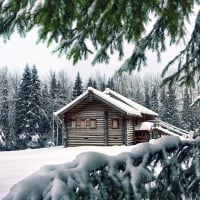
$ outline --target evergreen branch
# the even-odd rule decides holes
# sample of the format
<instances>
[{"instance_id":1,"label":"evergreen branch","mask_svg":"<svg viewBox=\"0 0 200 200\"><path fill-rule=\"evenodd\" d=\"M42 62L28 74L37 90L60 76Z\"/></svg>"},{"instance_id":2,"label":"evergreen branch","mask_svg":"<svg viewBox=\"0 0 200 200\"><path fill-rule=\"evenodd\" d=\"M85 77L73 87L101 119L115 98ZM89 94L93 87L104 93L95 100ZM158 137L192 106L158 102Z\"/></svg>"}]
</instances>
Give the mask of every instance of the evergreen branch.
<instances>
[{"instance_id":1,"label":"evergreen branch","mask_svg":"<svg viewBox=\"0 0 200 200\"><path fill-rule=\"evenodd\" d=\"M183 85L184 83L187 85L191 83L194 83L194 75L198 70L199 72L200 60L200 38L199 34L200 28L200 10L197 16L195 25L194 30L188 43L184 49L173 59L170 61L164 69L162 73L162 77L164 77L171 66L172 66L177 62L179 63L177 68L177 72L172 76L167 77L169 78L164 79L165 84L166 83L170 80L168 79L173 79L172 82L176 81L181 83L179 84Z\"/></svg>"}]
</instances>

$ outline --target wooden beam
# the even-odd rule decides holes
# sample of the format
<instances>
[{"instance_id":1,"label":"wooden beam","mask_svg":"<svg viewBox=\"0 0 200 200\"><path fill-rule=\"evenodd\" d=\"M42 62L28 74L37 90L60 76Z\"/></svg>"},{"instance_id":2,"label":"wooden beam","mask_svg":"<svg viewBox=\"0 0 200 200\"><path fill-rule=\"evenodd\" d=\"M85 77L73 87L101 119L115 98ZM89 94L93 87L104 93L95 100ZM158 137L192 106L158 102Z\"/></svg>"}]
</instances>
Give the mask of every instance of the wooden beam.
<instances>
[{"instance_id":1,"label":"wooden beam","mask_svg":"<svg viewBox=\"0 0 200 200\"><path fill-rule=\"evenodd\" d=\"M136 142L135 129L135 127L134 118L132 119L133 131L133 143L135 146Z\"/></svg>"},{"instance_id":2,"label":"wooden beam","mask_svg":"<svg viewBox=\"0 0 200 200\"><path fill-rule=\"evenodd\" d=\"M127 145L127 126L126 119L125 115L123 115L122 120L122 130L123 144L126 145Z\"/></svg>"},{"instance_id":3,"label":"wooden beam","mask_svg":"<svg viewBox=\"0 0 200 200\"><path fill-rule=\"evenodd\" d=\"M106 147L108 144L108 113L106 110L104 113L104 140Z\"/></svg>"}]
</instances>

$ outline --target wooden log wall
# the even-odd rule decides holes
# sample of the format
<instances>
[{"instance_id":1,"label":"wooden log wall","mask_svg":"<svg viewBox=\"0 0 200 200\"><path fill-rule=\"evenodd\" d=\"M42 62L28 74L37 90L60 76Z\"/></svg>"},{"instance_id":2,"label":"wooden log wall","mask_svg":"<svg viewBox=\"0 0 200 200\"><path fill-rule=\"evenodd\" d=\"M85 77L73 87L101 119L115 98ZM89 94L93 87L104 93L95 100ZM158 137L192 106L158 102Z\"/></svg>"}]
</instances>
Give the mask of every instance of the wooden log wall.
<instances>
[{"instance_id":1,"label":"wooden log wall","mask_svg":"<svg viewBox=\"0 0 200 200\"><path fill-rule=\"evenodd\" d=\"M68 125L67 129L68 135L67 142L69 147L70 146L93 145L101 145L99 146L108 145L122 145L123 143L122 126L122 116L120 112L113 109L95 97L94 96L90 96L82 102L80 103L69 112L67 114L65 117L67 119ZM73 128L72 129L70 121L73 119L96 119L96 122L97 128L92 129L86 128ZM115 129L112 129L112 119L114 118L118 118L119 120L119 128ZM106 121L108 122L107 126L105 126L105 112L107 113L107 117ZM107 133L105 133L106 128L107 129Z\"/></svg>"},{"instance_id":2,"label":"wooden log wall","mask_svg":"<svg viewBox=\"0 0 200 200\"><path fill-rule=\"evenodd\" d=\"M133 145L135 141L134 132L134 123L133 118L129 118L128 120L127 118L127 145Z\"/></svg>"},{"instance_id":3,"label":"wooden log wall","mask_svg":"<svg viewBox=\"0 0 200 200\"><path fill-rule=\"evenodd\" d=\"M104 139L106 147L108 144L108 130L109 132L108 128L109 130L108 123L108 113L106 110L104 113Z\"/></svg>"}]
</instances>

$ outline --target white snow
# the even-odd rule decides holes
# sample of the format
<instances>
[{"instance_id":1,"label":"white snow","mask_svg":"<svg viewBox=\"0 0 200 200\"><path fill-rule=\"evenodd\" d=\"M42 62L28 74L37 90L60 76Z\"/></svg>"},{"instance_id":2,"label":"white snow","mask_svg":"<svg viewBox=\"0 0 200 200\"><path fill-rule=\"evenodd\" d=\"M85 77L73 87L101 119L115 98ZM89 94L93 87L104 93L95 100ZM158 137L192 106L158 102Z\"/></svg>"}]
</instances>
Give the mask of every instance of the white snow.
<instances>
[{"instance_id":1,"label":"white snow","mask_svg":"<svg viewBox=\"0 0 200 200\"><path fill-rule=\"evenodd\" d=\"M149 184L155 184L155 181L165 169L166 164L174 166L175 161L180 162L176 167L181 166L182 162L178 161L176 153L172 152L168 154L170 150L172 151L177 148L182 148L193 143L188 140L181 141L179 137L169 136L164 136L149 143L143 143L133 146L93 147L95 146L66 148L60 147L41 149L10 152L0 152L0 170L1 176L0 199L5 196L4 200L43 199L74 199L83 192L91 197L97 197L102 194L109 192L109 185L106 186L108 180L112 180L114 185L122 187L128 198L131 194L129 189L131 188L137 198L142 200L143 192L147 191ZM172 176L178 176L179 169L173 169ZM164 159L157 160L158 155ZM155 157L157 161L154 162ZM198 139L194 144L199 141ZM11 189L8 194L9 188Z\"/></svg>"},{"instance_id":2,"label":"white snow","mask_svg":"<svg viewBox=\"0 0 200 200\"><path fill-rule=\"evenodd\" d=\"M94 1L93 2L89 8L88 11L88 13L87 13L89 17L91 17L95 11L97 2L96 0Z\"/></svg>"},{"instance_id":3,"label":"white snow","mask_svg":"<svg viewBox=\"0 0 200 200\"><path fill-rule=\"evenodd\" d=\"M135 126L135 130L146 130L151 131L153 126L153 123L151 122L143 122Z\"/></svg>"},{"instance_id":4,"label":"white snow","mask_svg":"<svg viewBox=\"0 0 200 200\"><path fill-rule=\"evenodd\" d=\"M45 0L36 0L34 4L31 9L30 13L33 14L35 14L36 10L41 8L45 3Z\"/></svg>"},{"instance_id":5,"label":"white snow","mask_svg":"<svg viewBox=\"0 0 200 200\"><path fill-rule=\"evenodd\" d=\"M89 151L93 151L100 152L104 153L108 155L116 155L122 152L130 151L134 147L130 146L126 146L98 147L93 146L77 147L64 148L62 147L57 147L38 149L32 149L16 151L4 152L0 152L0 200L7 194L12 186L21 180L25 178L31 174L36 171L41 167L45 165L56 164L71 162L78 154Z\"/></svg>"},{"instance_id":6,"label":"white snow","mask_svg":"<svg viewBox=\"0 0 200 200\"><path fill-rule=\"evenodd\" d=\"M172 125L160 120L155 123L156 126L153 127L154 130L158 130L162 132L163 133L168 134L166 135L178 136L185 139L186 138L192 139L194 134L194 132L192 131L189 132L189 131L184 130Z\"/></svg>"},{"instance_id":7,"label":"white snow","mask_svg":"<svg viewBox=\"0 0 200 200\"><path fill-rule=\"evenodd\" d=\"M190 106L192 107L197 104L200 99L200 95L196 97L193 102Z\"/></svg>"},{"instance_id":8,"label":"white snow","mask_svg":"<svg viewBox=\"0 0 200 200\"><path fill-rule=\"evenodd\" d=\"M135 102L129 99L114 91L108 88L107 87L105 91L104 92L104 93L109 94L113 96L126 104L135 109L139 111L143 114L150 114L148 115L158 116L158 114L151 110L143 106L142 105Z\"/></svg>"}]
</instances>

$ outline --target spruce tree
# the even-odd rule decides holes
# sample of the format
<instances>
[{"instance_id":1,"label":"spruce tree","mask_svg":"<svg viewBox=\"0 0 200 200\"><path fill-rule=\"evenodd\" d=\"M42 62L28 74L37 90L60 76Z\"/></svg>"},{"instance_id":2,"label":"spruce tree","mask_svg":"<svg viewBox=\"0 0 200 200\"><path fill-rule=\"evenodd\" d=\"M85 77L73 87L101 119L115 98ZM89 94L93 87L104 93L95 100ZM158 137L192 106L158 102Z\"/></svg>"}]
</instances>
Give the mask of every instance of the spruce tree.
<instances>
[{"instance_id":1,"label":"spruce tree","mask_svg":"<svg viewBox=\"0 0 200 200\"><path fill-rule=\"evenodd\" d=\"M135 97L135 101L140 104L144 104L144 100L141 90L140 86L138 85L136 90Z\"/></svg>"},{"instance_id":2,"label":"spruce tree","mask_svg":"<svg viewBox=\"0 0 200 200\"><path fill-rule=\"evenodd\" d=\"M200 104L198 103L197 103L193 105L191 109L192 109L193 119L193 123L194 127L193 128L195 129L192 129L196 132L194 133L199 136L200 134Z\"/></svg>"},{"instance_id":3,"label":"spruce tree","mask_svg":"<svg viewBox=\"0 0 200 200\"><path fill-rule=\"evenodd\" d=\"M166 88L163 86L161 89L160 100L160 104L159 111L160 117L162 120L166 119L167 109L167 103L168 105L167 99Z\"/></svg>"},{"instance_id":4,"label":"spruce tree","mask_svg":"<svg viewBox=\"0 0 200 200\"><path fill-rule=\"evenodd\" d=\"M40 145L40 136L39 129L41 116L40 111L40 82L38 78L37 71L36 67L34 66L32 71L28 65L25 68L22 79L19 89L18 95L18 99L16 105L16 117L18 148L35 147L39 147Z\"/></svg>"},{"instance_id":5,"label":"spruce tree","mask_svg":"<svg viewBox=\"0 0 200 200\"><path fill-rule=\"evenodd\" d=\"M151 108L150 96L149 91L149 87L147 86L145 86L145 96L144 103L145 107L150 108Z\"/></svg>"},{"instance_id":6,"label":"spruce tree","mask_svg":"<svg viewBox=\"0 0 200 200\"><path fill-rule=\"evenodd\" d=\"M90 76L89 80L88 78L87 87L92 87L96 89L98 88L97 85L97 83L95 79L94 81Z\"/></svg>"},{"instance_id":7,"label":"spruce tree","mask_svg":"<svg viewBox=\"0 0 200 200\"><path fill-rule=\"evenodd\" d=\"M92 87L96 89L98 89L96 80L93 80Z\"/></svg>"},{"instance_id":8,"label":"spruce tree","mask_svg":"<svg viewBox=\"0 0 200 200\"><path fill-rule=\"evenodd\" d=\"M29 141L30 143L31 139L31 134L33 133L32 126L32 82L31 71L28 65L27 65L24 70L24 71L21 84L20 85L18 95L18 100L16 104L16 116L17 134L17 138L18 148L26 148Z\"/></svg>"},{"instance_id":9,"label":"spruce tree","mask_svg":"<svg viewBox=\"0 0 200 200\"><path fill-rule=\"evenodd\" d=\"M193 128L193 120L192 109L190 105L191 105L191 103L189 95L188 88L185 88L184 93L183 103L182 114L182 127L187 130L190 131L188 130L193 130L194 126Z\"/></svg>"},{"instance_id":10,"label":"spruce tree","mask_svg":"<svg viewBox=\"0 0 200 200\"><path fill-rule=\"evenodd\" d=\"M178 109L177 100L175 89L176 88L170 87L169 86L167 93L164 105L165 106L164 110L165 108L165 114L163 120L169 123L170 124L175 125L173 126L181 127L180 118Z\"/></svg>"},{"instance_id":11,"label":"spruce tree","mask_svg":"<svg viewBox=\"0 0 200 200\"><path fill-rule=\"evenodd\" d=\"M102 80L100 83L100 91L104 91L106 89L106 85L104 81Z\"/></svg>"},{"instance_id":12,"label":"spruce tree","mask_svg":"<svg viewBox=\"0 0 200 200\"><path fill-rule=\"evenodd\" d=\"M40 128L41 124L41 118L42 114L41 105L41 92L40 81L38 75L37 69L35 65L32 68L31 74L32 90L32 124L33 130L32 137L34 138L32 142L32 146L33 145L40 147L38 146L43 146L42 139L43 138L42 133Z\"/></svg>"},{"instance_id":13,"label":"spruce tree","mask_svg":"<svg viewBox=\"0 0 200 200\"><path fill-rule=\"evenodd\" d=\"M109 78L107 83L107 87L112 90L115 90L115 86L113 78Z\"/></svg>"},{"instance_id":14,"label":"spruce tree","mask_svg":"<svg viewBox=\"0 0 200 200\"><path fill-rule=\"evenodd\" d=\"M91 77L90 77L87 83L87 87L93 87L93 81Z\"/></svg>"},{"instance_id":15,"label":"spruce tree","mask_svg":"<svg viewBox=\"0 0 200 200\"><path fill-rule=\"evenodd\" d=\"M39 129L41 118L41 106L40 102L41 98L41 93L40 82L37 71L35 64L32 69L32 99L33 97L32 106L32 112L34 116L33 120L33 124L34 132L37 134L39 134Z\"/></svg>"},{"instance_id":16,"label":"spruce tree","mask_svg":"<svg viewBox=\"0 0 200 200\"><path fill-rule=\"evenodd\" d=\"M158 92L155 86L154 86L152 91L150 100L151 106L150 105L151 110L155 111L155 112L159 113L159 109L158 96Z\"/></svg>"},{"instance_id":17,"label":"spruce tree","mask_svg":"<svg viewBox=\"0 0 200 200\"><path fill-rule=\"evenodd\" d=\"M57 90L57 84L56 75L54 71L51 76L50 89L50 94L52 99L55 99L56 98Z\"/></svg>"},{"instance_id":18,"label":"spruce tree","mask_svg":"<svg viewBox=\"0 0 200 200\"><path fill-rule=\"evenodd\" d=\"M82 80L78 71L76 78L73 89L72 94L72 100L81 95L83 92Z\"/></svg>"},{"instance_id":19,"label":"spruce tree","mask_svg":"<svg viewBox=\"0 0 200 200\"><path fill-rule=\"evenodd\" d=\"M9 107L8 92L9 88L8 87L8 81L5 76L4 76L2 80L0 80L0 113L0 130L4 136L5 138L5 144L4 148L8 148L8 150L12 139L13 138L9 137L9 116L8 118L9 111ZM1 149L1 144L0 146L0 151Z\"/></svg>"}]
</instances>

